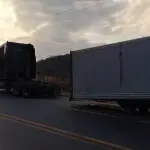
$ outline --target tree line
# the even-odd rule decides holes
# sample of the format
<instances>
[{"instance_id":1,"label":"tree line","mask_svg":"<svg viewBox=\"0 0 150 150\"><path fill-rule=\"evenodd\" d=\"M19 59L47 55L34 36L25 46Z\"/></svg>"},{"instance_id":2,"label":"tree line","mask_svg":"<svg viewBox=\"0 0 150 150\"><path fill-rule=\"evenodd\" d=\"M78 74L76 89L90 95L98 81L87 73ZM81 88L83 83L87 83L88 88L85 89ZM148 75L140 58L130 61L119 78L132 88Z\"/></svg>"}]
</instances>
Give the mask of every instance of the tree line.
<instances>
[{"instance_id":1,"label":"tree line","mask_svg":"<svg viewBox=\"0 0 150 150\"><path fill-rule=\"evenodd\" d=\"M37 72L45 76L54 76L62 80L67 79L69 80L70 70L70 55L68 54L64 55L62 55L50 57L45 59L46 60L41 60L37 62Z\"/></svg>"}]
</instances>

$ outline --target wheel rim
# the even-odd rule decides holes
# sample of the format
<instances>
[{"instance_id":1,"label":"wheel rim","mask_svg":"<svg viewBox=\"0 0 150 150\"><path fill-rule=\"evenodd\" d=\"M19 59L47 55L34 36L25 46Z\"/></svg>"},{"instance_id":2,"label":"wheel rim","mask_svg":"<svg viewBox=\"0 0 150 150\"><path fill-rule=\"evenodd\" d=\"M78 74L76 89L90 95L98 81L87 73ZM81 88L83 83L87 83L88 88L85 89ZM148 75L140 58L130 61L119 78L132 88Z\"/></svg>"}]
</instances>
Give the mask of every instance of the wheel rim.
<instances>
[{"instance_id":1,"label":"wheel rim","mask_svg":"<svg viewBox=\"0 0 150 150\"><path fill-rule=\"evenodd\" d=\"M29 96L29 94L27 90L28 89L23 89L23 95L25 96Z\"/></svg>"},{"instance_id":2,"label":"wheel rim","mask_svg":"<svg viewBox=\"0 0 150 150\"><path fill-rule=\"evenodd\" d=\"M18 95L19 92L15 89L13 89L13 91L14 95Z\"/></svg>"}]
</instances>

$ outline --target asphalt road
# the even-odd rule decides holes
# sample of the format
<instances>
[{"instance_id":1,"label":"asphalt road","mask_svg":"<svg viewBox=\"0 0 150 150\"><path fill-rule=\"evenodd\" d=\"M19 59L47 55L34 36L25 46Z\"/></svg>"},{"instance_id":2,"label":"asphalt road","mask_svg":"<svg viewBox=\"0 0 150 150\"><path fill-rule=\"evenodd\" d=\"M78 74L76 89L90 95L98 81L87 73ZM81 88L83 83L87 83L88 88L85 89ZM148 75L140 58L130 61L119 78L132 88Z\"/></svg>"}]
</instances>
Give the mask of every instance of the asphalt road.
<instances>
[{"instance_id":1,"label":"asphalt road","mask_svg":"<svg viewBox=\"0 0 150 150\"><path fill-rule=\"evenodd\" d=\"M82 104L75 103L71 105L69 101L62 98L56 99L29 99L17 98L10 96L0 95L0 150L15 150L20 149L24 150L43 149L43 150L52 148L57 150L62 149L79 149L93 150L97 149L101 150L110 149L113 143L115 148L115 146L120 146L131 149L136 150L150 150L150 117L135 116L131 116L121 113L117 111L107 110L107 111L103 109L99 110L91 109L82 106ZM12 117L16 117L26 122L20 123L16 118L12 118L2 117L2 115L7 115ZM48 128L44 129L45 128L41 125L48 126ZM77 137L75 138L73 137L78 135L83 137ZM92 141L88 140L89 137L92 138ZM37 125L40 123L40 127ZM30 121L29 123L27 122L25 121ZM33 122L34 124L30 124Z\"/></svg>"},{"instance_id":2,"label":"asphalt road","mask_svg":"<svg viewBox=\"0 0 150 150\"><path fill-rule=\"evenodd\" d=\"M49 149L56 150L68 149L75 150L79 149L96 150L105 150L105 148L95 145L90 144L88 143L84 143L80 141L71 139L66 137L65 138L51 133L45 132L35 128L35 129L29 126L27 126L7 120L4 119L0 119L0 150L51 150Z\"/></svg>"}]
</instances>

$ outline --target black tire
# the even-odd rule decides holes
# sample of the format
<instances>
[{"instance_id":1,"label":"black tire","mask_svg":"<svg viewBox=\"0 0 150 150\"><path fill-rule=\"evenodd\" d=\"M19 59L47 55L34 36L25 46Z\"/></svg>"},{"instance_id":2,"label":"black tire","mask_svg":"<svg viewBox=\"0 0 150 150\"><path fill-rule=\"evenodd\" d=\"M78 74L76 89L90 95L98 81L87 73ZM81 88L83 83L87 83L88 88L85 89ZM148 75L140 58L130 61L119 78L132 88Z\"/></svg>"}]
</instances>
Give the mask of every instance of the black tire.
<instances>
[{"instance_id":1,"label":"black tire","mask_svg":"<svg viewBox=\"0 0 150 150\"><path fill-rule=\"evenodd\" d=\"M55 98L56 94L55 92L55 88L51 88L49 92L48 97L53 98Z\"/></svg>"},{"instance_id":2,"label":"black tire","mask_svg":"<svg viewBox=\"0 0 150 150\"><path fill-rule=\"evenodd\" d=\"M60 96L61 90L60 92L60 88L56 87L55 89L54 87L54 97L56 97Z\"/></svg>"},{"instance_id":3,"label":"black tire","mask_svg":"<svg viewBox=\"0 0 150 150\"><path fill-rule=\"evenodd\" d=\"M25 98L29 98L31 96L30 93L29 89L25 87L22 89L22 96Z\"/></svg>"},{"instance_id":4,"label":"black tire","mask_svg":"<svg viewBox=\"0 0 150 150\"><path fill-rule=\"evenodd\" d=\"M20 88L16 86L15 85L12 89L12 92L14 96L20 96Z\"/></svg>"},{"instance_id":5,"label":"black tire","mask_svg":"<svg viewBox=\"0 0 150 150\"><path fill-rule=\"evenodd\" d=\"M128 113L132 114L136 114L137 112L136 106L133 104L128 103L130 102L118 102L118 103L123 110Z\"/></svg>"},{"instance_id":6,"label":"black tire","mask_svg":"<svg viewBox=\"0 0 150 150\"><path fill-rule=\"evenodd\" d=\"M129 106L129 113L135 115L133 114L137 114L137 111L136 107L131 106L133 107Z\"/></svg>"},{"instance_id":7,"label":"black tire","mask_svg":"<svg viewBox=\"0 0 150 150\"><path fill-rule=\"evenodd\" d=\"M121 108L125 110L129 109L129 105L130 106L128 103L117 101L117 102L120 106Z\"/></svg>"},{"instance_id":8,"label":"black tire","mask_svg":"<svg viewBox=\"0 0 150 150\"><path fill-rule=\"evenodd\" d=\"M148 112L148 107L139 107L139 111L141 115L146 115Z\"/></svg>"}]
</instances>

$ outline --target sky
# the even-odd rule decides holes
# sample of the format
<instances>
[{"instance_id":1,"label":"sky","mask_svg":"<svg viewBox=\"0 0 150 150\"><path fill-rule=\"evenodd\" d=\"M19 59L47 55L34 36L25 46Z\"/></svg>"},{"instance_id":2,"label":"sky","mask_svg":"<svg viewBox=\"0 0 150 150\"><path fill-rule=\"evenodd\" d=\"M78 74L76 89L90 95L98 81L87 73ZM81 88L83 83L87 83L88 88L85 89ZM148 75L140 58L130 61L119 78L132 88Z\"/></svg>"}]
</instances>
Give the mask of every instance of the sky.
<instances>
[{"instance_id":1,"label":"sky","mask_svg":"<svg viewBox=\"0 0 150 150\"><path fill-rule=\"evenodd\" d=\"M0 43L4 43L6 41L10 41L27 43L31 43L36 47L36 52L37 60L56 55L69 53L69 51L75 50L121 41L137 38L150 35L150 0L88 0L90 1L82 0L0 0Z\"/></svg>"}]
</instances>

